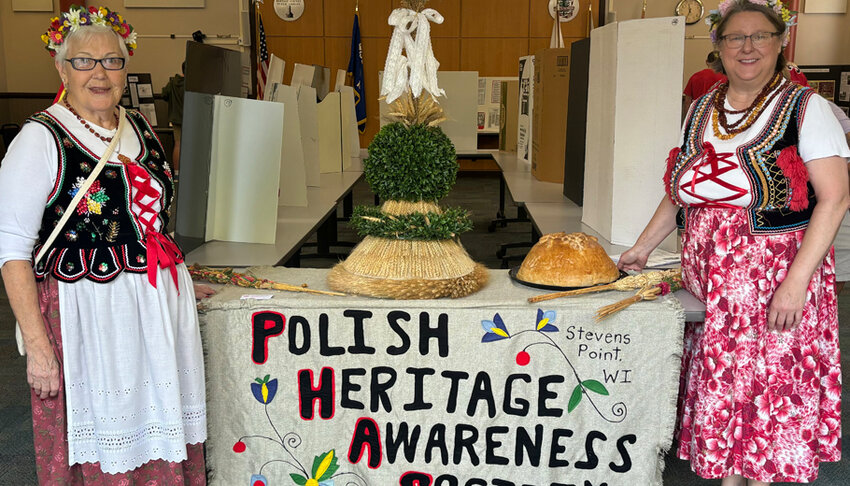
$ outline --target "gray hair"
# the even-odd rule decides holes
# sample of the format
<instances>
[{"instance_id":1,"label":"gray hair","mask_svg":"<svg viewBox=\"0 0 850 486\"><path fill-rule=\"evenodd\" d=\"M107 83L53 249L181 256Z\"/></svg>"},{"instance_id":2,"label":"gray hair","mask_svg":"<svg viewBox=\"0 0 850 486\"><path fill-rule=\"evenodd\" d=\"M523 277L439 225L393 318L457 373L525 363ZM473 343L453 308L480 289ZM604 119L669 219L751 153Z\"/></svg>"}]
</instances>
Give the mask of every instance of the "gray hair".
<instances>
[{"instance_id":1,"label":"gray hair","mask_svg":"<svg viewBox=\"0 0 850 486\"><path fill-rule=\"evenodd\" d=\"M120 51L125 61L125 69L130 58L128 50L123 38L109 26L103 25L87 25L79 27L75 32L70 32L66 35L65 40L57 49L54 61L61 64L65 61L71 42L84 44L91 40L94 36L109 34L113 35L117 39Z\"/></svg>"}]
</instances>

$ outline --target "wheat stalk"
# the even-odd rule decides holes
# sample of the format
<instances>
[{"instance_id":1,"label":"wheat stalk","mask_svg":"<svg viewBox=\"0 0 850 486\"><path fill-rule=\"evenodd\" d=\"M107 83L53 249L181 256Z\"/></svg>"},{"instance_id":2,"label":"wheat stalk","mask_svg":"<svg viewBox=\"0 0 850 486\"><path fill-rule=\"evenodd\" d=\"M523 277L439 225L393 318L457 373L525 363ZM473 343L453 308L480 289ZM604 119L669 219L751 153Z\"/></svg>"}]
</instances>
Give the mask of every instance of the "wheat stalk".
<instances>
[{"instance_id":1,"label":"wheat stalk","mask_svg":"<svg viewBox=\"0 0 850 486\"><path fill-rule=\"evenodd\" d=\"M655 300L662 293L662 289L659 286L643 287L633 296L610 305L598 309L596 313L595 320L598 322L638 302L646 300Z\"/></svg>"},{"instance_id":2,"label":"wheat stalk","mask_svg":"<svg viewBox=\"0 0 850 486\"><path fill-rule=\"evenodd\" d=\"M659 284L663 279L668 278L680 277L680 269L671 269L662 271L654 271L626 277L609 284L567 291L555 292L531 297L527 299L529 303L534 303L563 297L581 295L611 290L626 291L641 289L648 286L653 286Z\"/></svg>"}]
</instances>

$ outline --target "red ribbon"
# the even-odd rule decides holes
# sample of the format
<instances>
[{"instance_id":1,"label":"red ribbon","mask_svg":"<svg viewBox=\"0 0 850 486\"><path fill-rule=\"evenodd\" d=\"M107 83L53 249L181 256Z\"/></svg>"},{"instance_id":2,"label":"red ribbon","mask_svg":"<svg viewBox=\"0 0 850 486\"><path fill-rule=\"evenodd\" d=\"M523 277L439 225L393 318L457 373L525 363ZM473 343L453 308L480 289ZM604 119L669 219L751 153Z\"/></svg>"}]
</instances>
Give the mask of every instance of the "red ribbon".
<instances>
[{"instance_id":1,"label":"red ribbon","mask_svg":"<svg viewBox=\"0 0 850 486\"><path fill-rule=\"evenodd\" d=\"M702 201L702 202L689 205L693 207L717 207L733 209L741 207L727 203L731 201L746 195L747 191L722 180L719 176L737 168L738 164L732 159L734 152L725 152L717 153L710 142L704 142L701 158L693 167L693 176L688 187L684 187L682 191L691 196ZM710 200L696 193L695 184L710 181L733 192L728 196L714 200ZM700 172L704 168L709 169L708 173Z\"/></svg>"},{"instance_id":2,"label":"red ribbon","mask_svg":"<svg viewBox=\"0 0 850 486\"><path fill-rule=\"evenodd\" d=\"M168 268L170 272L179 296L179 288L176 265L184 261L182 254L174 242L154 229L154 225L152 221L136 218L144 229L147 258L147 273L150 284L156 289L157 272L158 268ZM131 185L137 190L133 200L142 210L144 214L155 215L153 204L161 195L152 185L150 176L146 170L135 163L125 164L129 173ZM151 197L152 201L146 204L141 201L147 197Z\"/></svg>"},{"instance_id":3,"label":"red ribbon","mask_svg":"<svg viewBox=\"0 0 850 486\"><path fill-rule=\"evenodd\" d=\"M172 277L179 294L179 289L176 265L183 262L183 258L179 249L175 243L160 233L152 230L145 233L147 256L147 273L149 281L154 288L156 288L157 272L157 268L168 268Z\"/></svg>"}]
</instances>

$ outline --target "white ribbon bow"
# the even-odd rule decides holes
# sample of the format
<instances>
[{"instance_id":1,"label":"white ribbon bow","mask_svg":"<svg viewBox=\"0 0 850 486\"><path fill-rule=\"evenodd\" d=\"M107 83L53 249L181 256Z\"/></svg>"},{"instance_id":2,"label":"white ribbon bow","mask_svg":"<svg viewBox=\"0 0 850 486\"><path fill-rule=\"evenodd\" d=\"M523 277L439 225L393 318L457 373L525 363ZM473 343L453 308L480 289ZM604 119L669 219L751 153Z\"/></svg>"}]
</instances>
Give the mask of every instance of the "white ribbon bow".
<instances>
[{"instance_id":1,"label":"white ribbon bow","mask_svg":"<svg viewBox=\"0 0 850 486\"><path fill-rule=\"evenodd\" d=\"M409 9L398 8L392 12L387 22L394 28L385 65L381 91L381 95L386 97L386 102L390 103L401 96L409 86L414 97L418 97L424 89L436 97L445 95L445 91L439 88L437 78L439 63L434 56L430 38L430 22L440 24L445 20L435 9L425 9L419 12ZM403 48L407 56L401 53ZM415 40L412 34L416 32Z\"/></svg>"}]
</instances>

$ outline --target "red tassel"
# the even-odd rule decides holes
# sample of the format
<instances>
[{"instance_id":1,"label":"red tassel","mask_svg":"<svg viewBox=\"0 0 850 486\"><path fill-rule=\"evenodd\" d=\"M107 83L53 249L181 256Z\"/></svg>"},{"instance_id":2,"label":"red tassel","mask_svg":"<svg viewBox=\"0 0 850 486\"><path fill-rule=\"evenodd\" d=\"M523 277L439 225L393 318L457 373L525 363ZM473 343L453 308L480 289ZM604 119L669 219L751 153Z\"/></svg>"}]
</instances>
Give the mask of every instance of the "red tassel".
<instances>
[{"instance_id":1,"label":"red tassel","mask_svg":"<svg viewBox=\"0 0 850 486\"><path fill-rule=\"evenodd\" d=\"M672 201L673 201L670 184L672 175L672 172L675 165L678 157L681 151L680 147L676 147L670 150L667 160L667 166L666 171L663 178L664 186L665 190Z\"/></svg>"},{"instance_id":2,"label":"red tassel","mask_svg":"<svg viewBox=\"0 0 850 486\"><path fill-rule=\"evenodd\" d=\"M789 208L793 211L800 211L808 208L807 183L809 179L807 170L802 159L798 154L796 146L790 146L783 149L777 157L777 163L782 171L785 178L787 186L791 191L791 195L787 203Z\"/></svg>"}]
</instances>

